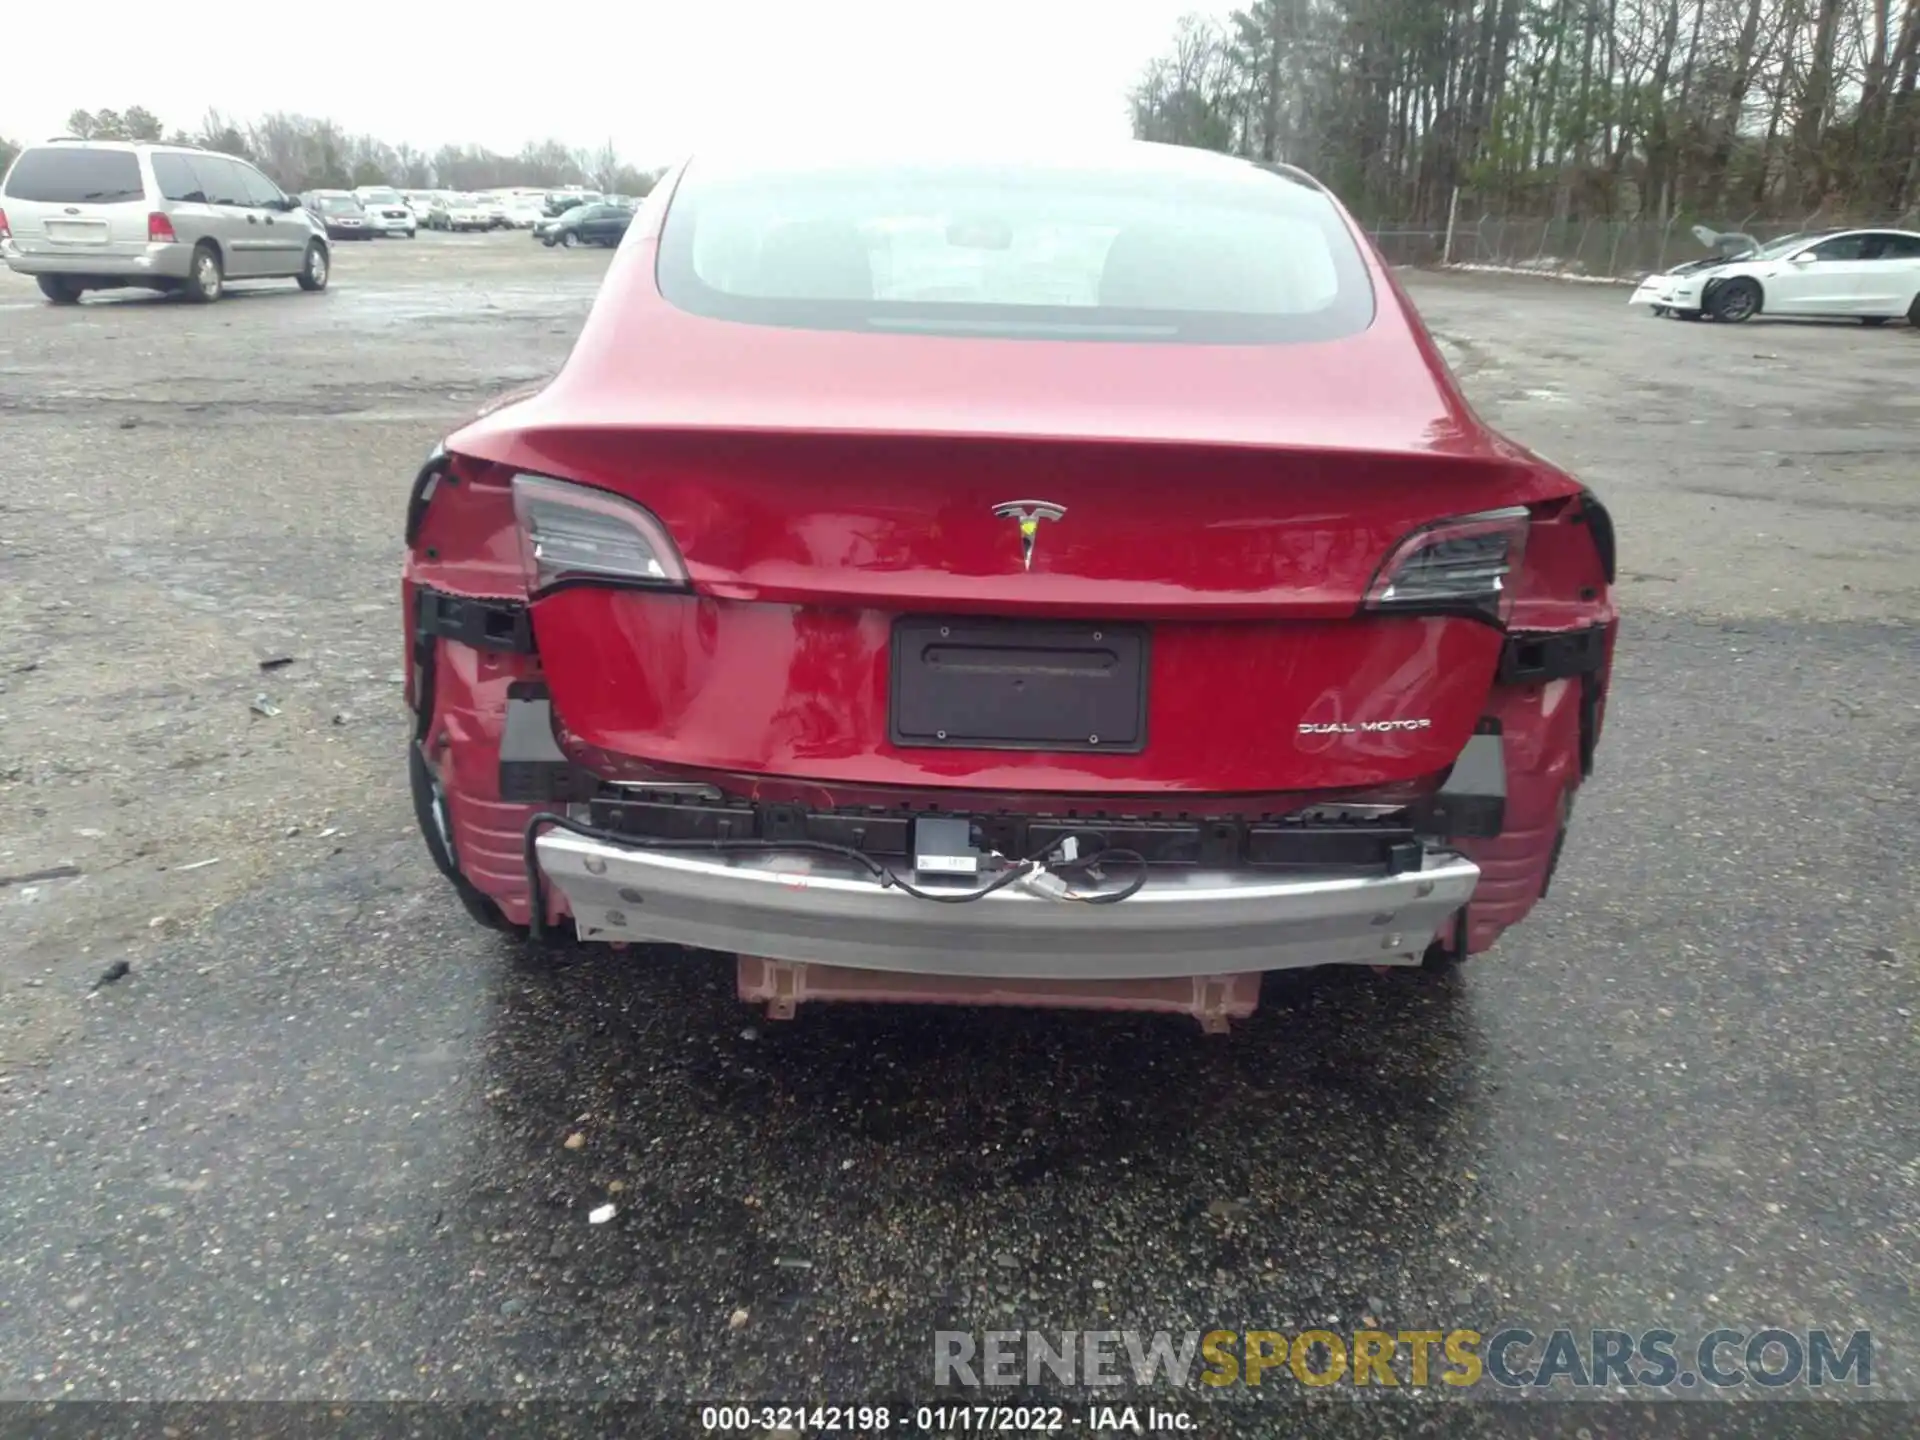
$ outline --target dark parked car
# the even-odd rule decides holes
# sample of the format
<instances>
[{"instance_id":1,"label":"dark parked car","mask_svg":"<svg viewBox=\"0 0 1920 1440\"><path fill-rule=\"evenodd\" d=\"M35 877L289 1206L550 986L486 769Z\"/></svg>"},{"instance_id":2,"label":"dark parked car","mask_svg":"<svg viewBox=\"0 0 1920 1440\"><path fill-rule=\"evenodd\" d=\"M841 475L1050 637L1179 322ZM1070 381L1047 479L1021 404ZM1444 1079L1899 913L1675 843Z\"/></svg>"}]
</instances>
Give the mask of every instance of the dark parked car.
<instances>
[{"instance_id":1,"label":"dark parked car","mask_svg":"<svg viewBox=\"0 0 1920 1440\"><path fill-rule=\"evenodd\" d=\"M783 1019L807 999L1049 1005L1172 1011L1217 1032L1256 1007L1263 972L1330 964L1437 971L1490 946L1545 896L1604 727L1616 625L1613 522L1591 490L1478 418L1390 269L1330 191L1297 168L1136 143L1041 161L1014 153L961 166L807 154L802 164L695 157L622 249L561 372L545 385L503 399L434 449L406 507L405 634L413 793L426 845L472 915L499 927L570 927L588 943L661 942L736 955L739 994ZM634 947L628 965L686 964L677 951Z\"/></svg>"},{"instance_id":2,"label":"dark parked car","mask_svg":"<svg viewBox=\"0 0 1920 1440\"><path fill-rule=\"evenodd\" d=\"M602 202L603 196L596 192L576 191L557 191L548 193L545 198L545 208L548 218L555 218L580 205Z\"/></svg>"},{"instance_id":3,"label":"dark parked car","mask_svg":"<svg viewBox=\"0 0 1920 1440\"><path fill-rule=\"evenodd\" d=\"M376 230L360 201L348 191L314 191L301 197L306 209L322 223L330 239L372 239Z\"/></svg>"},{"instance_id":4,"label":"dark parked car","mask_svg":"<svg viewBox=\"0 0 1920 1440\"><path fill-rule=\"evenodd\" d=\"M540 237L547 246L572 246L579 244L617 245L634 218L634 211L605 202L578 206L549 221L540 232Z\"/></svg>"}]
</instances>

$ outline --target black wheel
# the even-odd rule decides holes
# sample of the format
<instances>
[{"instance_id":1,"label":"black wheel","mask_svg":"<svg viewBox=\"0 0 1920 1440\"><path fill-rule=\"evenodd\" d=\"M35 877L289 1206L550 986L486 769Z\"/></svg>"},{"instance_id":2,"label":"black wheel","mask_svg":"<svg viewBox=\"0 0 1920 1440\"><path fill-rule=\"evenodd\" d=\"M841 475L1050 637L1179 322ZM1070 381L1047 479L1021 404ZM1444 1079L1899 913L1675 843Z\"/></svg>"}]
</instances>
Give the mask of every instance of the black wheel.
<instances>
[{"instance_id":1,"label":"black wheel","mask_svg":"<svg viewBox=\"0 0 1920 1440\"><path fill-rule=\"evenodd\" d=\"M1424 952L1420 963L1412 973L1428 976L1441 976L1450 975L1459 970L1467 958L1460 950L1436 938Z\"/></svg>"},{"instance_id":2,"label":"black wheel","mask_svg":"<svg viewBox=\"0 0 1920 1440\"><path fill-rule=\"evenodd\" d=\"M1915 328L1920 328L1920 294L1917 293L1907 312L1908 323Z\"/></svg>"},{"instance_id":3,"label":"black wheel","mask_svg":"<svg viewBox=\"0 0 1920 1440\"><path fill-rule=\"evenodd\" d=\"M1861 317L1861 323L1866 326L1871 327L1877 327L1887 324L1889 317L1875 316Z\"/></svg>"},{"instance_id":4,"label":"black wheel","mask_svg":"<svg viewBox=\"0 0 1920 1440\"><path fill-rule=\"evenodd\" d=\"M1669 313L1668 307L1661 305L1655 305L1651 307L1651 314L1655 317L1666 317Z\"/></svg>"},{"instance_id":5,"label":"black wheel","mask_svg":"<svg viewBox=\"0 0 1920 1440\"><path fill-rule=\"evenodd\" d=\"M417 744L409 746L409 777L416 817L431 857L437 867L453 886L462 905L473 919L490 928L516 934L524 932L509 922L493 900L469 881L459 869L455 853L452 827L447 815L444 792Z\"/></svg>"},{"instance_id":6,"label":"black wheel","mask_svg":"<svg viewBox=\"0 0 1920 1440\"><path fill-rule=\"evenodd\" d=\"M66 277L56 276L39 276L37 280L39 288L48 301L57 305L69 305L78 303L83 292L82 287L76 282Z\"/></svg>"},{"instance_id":7,"label":"black wheel","mask_svg":"<svg viewBox=\"0 0 1920 1440\"><path fill-rule=\"evenodd\" d=\"M326 287L330 274L330 259L324 247L316 241L309 244L302 269L297 278L300 289L311 292L318 292Z\"/></svg>"},{"instance_id":8,"label":"black wheel","mask_svg":"<svg viewBox=\"0 0 1920 1440\"><path fill-rule=\"evenodd\" d=\"M1759 286L1750 279L1738 278L1726 282L1716 288L1707 305L1716 320L1732 323L1744 322L1760 312L1762 296Z\"/></svg>"},{"instance_id":9,"label":"black wheel","mask_svg":"<svg viewBox=\"0 0 1920 1440\"><path fill-rule=\"evenodd\" d=\"M204 304L217 301L223 292L224 274L218 254L210 244L203 243L194 250L190 264L189 275L181 287L181 293L192 302Z\"/></svg>"},{"instance_id":10,"label":"black wheel","mask_svg":"<svg viewBox=\"0 0 1920 1440\"><path fill-rule=\"evenodd\" d=\"M564 231L559 238L559 244L565 248L573 248L577 242L577 237L573 231Z\"/></svg>"}]
</instances>

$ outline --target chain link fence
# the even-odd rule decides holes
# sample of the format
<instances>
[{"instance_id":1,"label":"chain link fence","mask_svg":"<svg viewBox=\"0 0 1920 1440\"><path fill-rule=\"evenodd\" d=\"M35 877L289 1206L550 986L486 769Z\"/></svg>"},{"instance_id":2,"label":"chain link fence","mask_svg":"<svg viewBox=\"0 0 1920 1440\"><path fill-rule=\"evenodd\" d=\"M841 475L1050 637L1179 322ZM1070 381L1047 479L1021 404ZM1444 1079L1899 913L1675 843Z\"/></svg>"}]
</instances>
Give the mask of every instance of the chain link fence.
<instances>
[{"instance_id":1,"label":"chain link fence","mask_svg":"<svg viewBox=\"0 0 1920 1440\"><path fill-rule=\"evenodd\" d=\"M1803 231L1874 226L1920 229L1912 212L1903 217L1811 215L1799 219L1769 220L1753 217L1719 217L1703 222L1697 217L1677 216L1666 221L1514 217L1482 211L1462 196L1449 227L1446 223L1402 224L1389 221L1366 226L1385 260L1397 266L1480 266L1555 275L1633 281L1681 262L1707 257L1712 252L1693 232L1698 224L1714 231L1748 235L1762 243Z\"/></svg>"}]
</instances>

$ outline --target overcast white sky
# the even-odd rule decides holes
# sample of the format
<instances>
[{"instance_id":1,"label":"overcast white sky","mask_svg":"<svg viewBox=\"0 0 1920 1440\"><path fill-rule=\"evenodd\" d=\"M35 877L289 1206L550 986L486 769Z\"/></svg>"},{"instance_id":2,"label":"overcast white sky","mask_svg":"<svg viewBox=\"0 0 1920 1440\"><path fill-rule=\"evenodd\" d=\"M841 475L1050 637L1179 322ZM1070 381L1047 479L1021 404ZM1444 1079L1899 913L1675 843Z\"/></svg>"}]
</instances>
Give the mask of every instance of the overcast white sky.
<instances>
[{"instance_id":1,"label":"overcast white sky","mask_svg":"<svg viewBox=\"0 0 1920 1440\"><path fill-rule=\"evenodd\" d=\"M1203 0L928 0L637 0L617 8L572 0L427 4L419 0L328 0L320 6L231 10L226 21L167 23L149 0L89 0L81 38L63 6L11 6L4 44L14 63L0 64L0 133L22 142L58 134L72 109L145 105L166 124L195 130L209 105L247 120L272 109L300 112L431 151L444 142L475 142L507 152L550 134L578 147L614 139L625 157L639 164L665 163L700 143L741 144L795 125L880 130L902 121L961 140L985 126L1078 139L1126 135L1125 92L1142 65L1163 47L1182 12L1207 8Z\"/></svg>"}]
</instances>

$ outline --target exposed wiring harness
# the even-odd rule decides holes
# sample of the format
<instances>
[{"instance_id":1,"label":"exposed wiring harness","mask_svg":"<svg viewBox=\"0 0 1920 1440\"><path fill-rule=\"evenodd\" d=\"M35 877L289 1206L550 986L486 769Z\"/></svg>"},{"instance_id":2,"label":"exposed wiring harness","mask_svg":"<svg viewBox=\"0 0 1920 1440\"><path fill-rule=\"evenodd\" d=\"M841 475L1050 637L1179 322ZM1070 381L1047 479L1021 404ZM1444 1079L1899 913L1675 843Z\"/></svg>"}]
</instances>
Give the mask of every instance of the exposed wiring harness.
<instances>
[{"instance_id":1,"label":"exposed wiring harness","mask_svg":"<svg viewBox=\"0 0 1920 1440\"><path fill-rule=\"evenodd\" d=\"M1115 904L1136 894L1148 880L1148 862L1137 851L1110 846L1098 832L1075 833L1058 839L1038 853L1013 861L992 851L987 858L998 863L998 872L973 890L948 892L924 889L904 880L875 858L853 847L813 840L717 839L637 836L594 826L551 811L530 816L523 833L523 860L530 896L529 935L538 942L545 934L545 893L537 855L537 840L543 829L552 828L629 849L710 853L809 853L829 855L850 861L870 873L881 888L897 889L916 899L943 904L969 904L1016 883L1047 898L1086 904ZM1060 872L1084 874L1101 881L1101 862L1121 860L1137 868L1132 880L1118 890L1081 892L1065 881ZM1098 841L1090 852L1081 853L1086 840Z\"/></svg>"}]
</instances>

